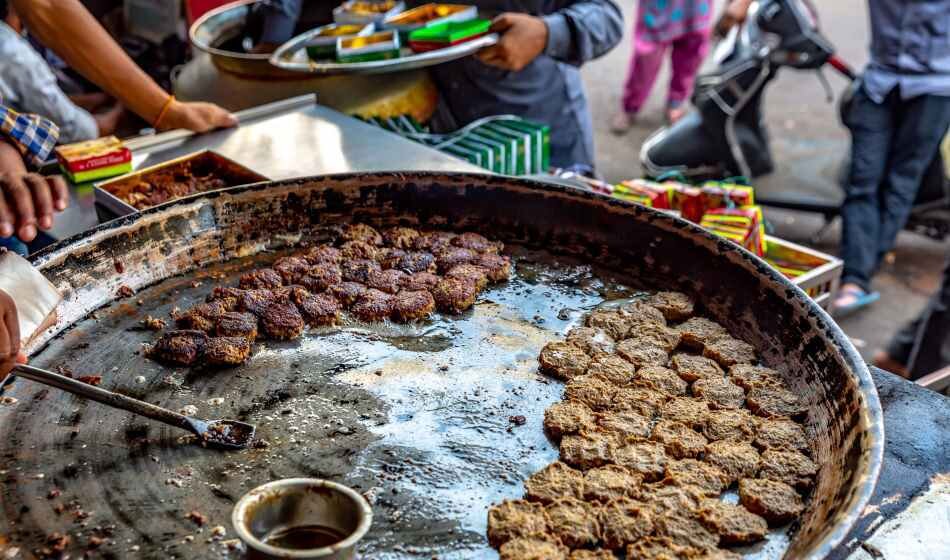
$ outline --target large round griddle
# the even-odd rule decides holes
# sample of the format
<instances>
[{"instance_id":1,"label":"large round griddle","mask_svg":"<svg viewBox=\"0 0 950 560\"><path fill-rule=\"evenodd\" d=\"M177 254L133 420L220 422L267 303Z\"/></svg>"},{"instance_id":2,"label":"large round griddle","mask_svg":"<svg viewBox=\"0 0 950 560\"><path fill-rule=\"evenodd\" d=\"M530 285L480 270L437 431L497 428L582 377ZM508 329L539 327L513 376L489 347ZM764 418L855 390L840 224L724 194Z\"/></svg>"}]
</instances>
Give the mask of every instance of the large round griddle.
<instances>
[{"instance_id":1,"label":"large round griddle","mask_svg":"<svg viewBox=\"0 0 950 560\"><path fill-rule=\"evenodd\" d=\"M51 532L70 532L73 552L82 553L93 534L107 538L99 552L115 557L212 558L240 555L210 537L210 526L222 524L233 538L228 521L232 502L251 487L276 478L302 476L330 478L359 488L375 501L375 524L360 550L370 558L492 558L483 537L487 504L520 495L522 480L557 456L540 427L543 409L561 397L561 384L536 375L537 351L605 299L636 296L638 288L684 290L698 299L705 312L751 343L811 405L807 427L820 470L813 499L799 525L748 552L755 557L819 558L842 540L871 495L880 467L883 439L880 406L869 373L848 340L819 307L762 261L686 222L652 210L573 189L499 177L463 174L383 173L305 179L230 189L184 200L112 222L44 251L34 261L66 295L57 326L32 345L34 364L66 367L78 374L103 374L103 386L173 408L194 404L202 416L242 418L255 423L269 447L229 453L203 449L181 438L181 433L18 379L3 391L18 402L0 407L0 469L4 486L0 499L0 547L39 548ZM339 224L354 221L474 230L507 242L519 266L511 283L487 292L474 310L460 317L440 317L419 326L353 325L308 333L299 341L261 345L251 362L235 370L203 371L165 368L142 358L139 345L156 337L136 325L147 313L157 317L201 299L213 282L231 282L242 268L268 261L297 244L327 240ZM210 518L202 532L183 516L196 509ZM138 291L132 298L116 296L121 285ZM525 416L526 425L513 425L511 416ZM47 499L52 487L62 494Z\"/></svg>"}]
</instances>

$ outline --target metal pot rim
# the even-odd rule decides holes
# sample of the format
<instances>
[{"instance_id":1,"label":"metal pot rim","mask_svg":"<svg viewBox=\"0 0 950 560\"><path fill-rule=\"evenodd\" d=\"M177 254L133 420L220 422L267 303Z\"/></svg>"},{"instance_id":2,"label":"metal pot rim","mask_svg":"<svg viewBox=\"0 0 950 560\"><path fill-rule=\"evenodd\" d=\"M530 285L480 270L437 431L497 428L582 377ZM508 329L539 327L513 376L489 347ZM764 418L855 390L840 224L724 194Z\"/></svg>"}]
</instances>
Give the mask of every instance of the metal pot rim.
<instances>
[{"instance_id":1,"label":"metal pot rim","mask_svg":"<svg viewBox=\"0 0 950 560\"><path fill-rule=\"evenodd\" d=\"M260 552L282 558L312 558L330 555L342 549L353 547L364 537L371 527L373 515L371 507L365 498L350 487L327 480L311 478L290 478L273 481L254 488L241 497L233 508L231 520L237 534L246 545ZM354 531L344 539L332 545L316 549L294 550L271 546L260 540L251 533L245 521L246 512L257 501L269 494L279 493L283 490L296 487L312 488L317 487L328 488L346 496L358 509L359 523Z\"/></svg>"}]
</instances>

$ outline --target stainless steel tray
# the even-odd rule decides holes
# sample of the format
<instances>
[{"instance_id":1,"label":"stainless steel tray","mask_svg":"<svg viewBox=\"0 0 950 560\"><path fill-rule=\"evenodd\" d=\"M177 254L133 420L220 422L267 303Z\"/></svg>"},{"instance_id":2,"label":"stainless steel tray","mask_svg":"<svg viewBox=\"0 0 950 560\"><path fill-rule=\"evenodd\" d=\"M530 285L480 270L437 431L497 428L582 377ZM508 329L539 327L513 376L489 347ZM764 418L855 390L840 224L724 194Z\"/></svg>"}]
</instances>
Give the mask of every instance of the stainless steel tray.
<instances>
[{"instance_id":1,"label":"stainless steel tray","mask_svg":"<svg viewBox=\"0 0 950 560\"><path fill-rule=\"evenodd\" d=\"M370 73L386 73L419 69L448 62L471 55L484 48L496 44L500 37L496 34L488 34L470 41L442 49L423 53L414 53L405 47L401 50L405 55L397 59L355 63L317 62L310 60L305 51L306 45L319 30L312 30L295 37L277 49L270 58L270 64L283 70L304 73L322 75Z\"/></svg>"},{"instance_id":2,"label":"stainless steel tray","mask_svg":"<svg viewBox=\"0 0 950 560\"><path fill-rule=\"evenodd\" d=\"M171 169L181 167L187 163L201 164L213 168L216 175L228 182L230 187L270 180L268 178L216 152L209 150L202 150L124 175L95 184L95 201L120 217L142 211L126 201L123 191L129 190L139 181L160 172L166 172ZM212 190L195 192L187 196L202 195ZM176 197L168 201L176 200L183 197Z\"/></svg>"}]
</instances>

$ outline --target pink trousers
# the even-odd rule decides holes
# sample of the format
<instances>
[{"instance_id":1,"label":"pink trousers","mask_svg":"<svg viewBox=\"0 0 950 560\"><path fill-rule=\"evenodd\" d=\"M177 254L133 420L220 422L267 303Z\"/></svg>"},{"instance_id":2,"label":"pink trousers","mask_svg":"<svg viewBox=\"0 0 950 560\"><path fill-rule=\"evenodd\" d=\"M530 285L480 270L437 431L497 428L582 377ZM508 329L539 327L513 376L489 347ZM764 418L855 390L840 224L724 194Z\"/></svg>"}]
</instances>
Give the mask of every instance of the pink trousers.
<instances>
[{"instance_id":1,"label":"pink trousers","mask_svg":"<svg viewBox=\"0 0 950 560\"><path fill-rule=\"evenodd\" d=\"M635 114L640 110L647 99L659 73L666 51L671 49L672 72L667 100L668 107L677 107L689 98L697 72L709 49L710 29L689 32L671 41L657 42L642 40L638 33L634 40L635 46L624 88L623 99L623 109L630 114Z\"/></svg>"}]
</instances>

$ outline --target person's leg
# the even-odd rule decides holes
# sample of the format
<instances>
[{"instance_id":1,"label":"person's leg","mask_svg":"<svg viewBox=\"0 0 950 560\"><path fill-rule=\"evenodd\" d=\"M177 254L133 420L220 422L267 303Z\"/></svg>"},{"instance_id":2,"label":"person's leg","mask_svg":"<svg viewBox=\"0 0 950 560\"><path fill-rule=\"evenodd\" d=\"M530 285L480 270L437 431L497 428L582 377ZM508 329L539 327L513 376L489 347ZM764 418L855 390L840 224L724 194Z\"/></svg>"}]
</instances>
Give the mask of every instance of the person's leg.
<instances>
[{"instance_id":1,"label":"person's leg","mask_svg":"<svg viewBox=\"0 0 950 560\"><path fill-rule=\"evenodd\" d=\"M658 43L641 39L639 33L634 39L634 54L629 65L628 74L625 84L622 102L622 111L617 116L611 128L616 132L624 132L630 127L633 118L639 111L645 103L654 84L662 64L663 56L668 46L666 43Z\"/></svg>"},{"instance_id":2,"label":"person's leg","mask_svg":"<svg viewBox=\"0 0 950 560\"><path fill-rule=\"evenodd\" d=\"M841 293L834 304L835 308L843 309L856 301L855 292L869 292L871 276L876 262L880 224L879 189L885 175L887 156L890 151L894 125L891 107L891 96L881 104L876 103L860 88L856 93L846 120L852 135L851 159L845 200L841 208L842 222L842 241L841 256L844 262Z\"/></svg>"},{"instance_id":3,"label":"person's leg","mask_svg":"<svg viewBox=\"0 0 950 560\"><path fill-rule=\"evenodd\" d=\"M920 186L920 182L926 170L933 160L950 125L950 97L926 95L900 102L896 114L896 130L889 160L884 192L881 201L881 224L878 235L875 269L879 266L885 255L892 249L898 233L905 225Z\"/></svg>"},{"instance_id":4,"label":"person's leg","mask_svg":"<svg viewBox=\"0 0 950 560\"><path fill-rule=\"evenodd\" d=\"M696 75L709 50L709 29L690 32L672 42L672 71L667 99L668 119L673 123L685 114L685 105L692 91Z\"/></svg>"}]
</instances>

